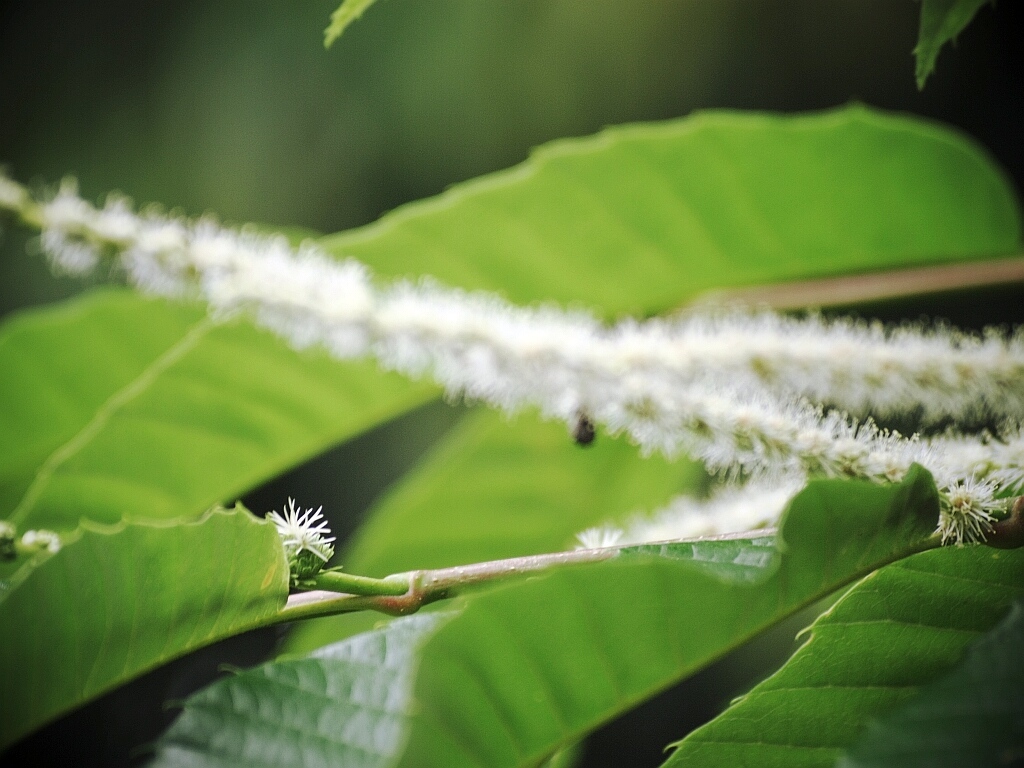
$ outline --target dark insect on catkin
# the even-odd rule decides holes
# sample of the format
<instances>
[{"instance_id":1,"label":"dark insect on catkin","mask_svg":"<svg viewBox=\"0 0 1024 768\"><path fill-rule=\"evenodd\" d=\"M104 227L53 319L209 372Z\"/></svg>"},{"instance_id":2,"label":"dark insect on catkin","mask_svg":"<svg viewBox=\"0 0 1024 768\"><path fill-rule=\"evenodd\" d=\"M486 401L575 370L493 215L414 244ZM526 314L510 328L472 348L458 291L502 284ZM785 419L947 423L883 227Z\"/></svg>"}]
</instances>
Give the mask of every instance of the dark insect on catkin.
<instances>
[{"instance_id":1,"label":"dark insect on catkin","mask_svg":"<svg viewBox=\"0 0 1024 768\"><path fill-rule=\"evenodd\" d=\"M578 413L576 423L572 431L573 438L577 445L585 447L591 445L594 441L596 434L596 430L592 421L584 413Z\"/></svg>"}]
</instances>

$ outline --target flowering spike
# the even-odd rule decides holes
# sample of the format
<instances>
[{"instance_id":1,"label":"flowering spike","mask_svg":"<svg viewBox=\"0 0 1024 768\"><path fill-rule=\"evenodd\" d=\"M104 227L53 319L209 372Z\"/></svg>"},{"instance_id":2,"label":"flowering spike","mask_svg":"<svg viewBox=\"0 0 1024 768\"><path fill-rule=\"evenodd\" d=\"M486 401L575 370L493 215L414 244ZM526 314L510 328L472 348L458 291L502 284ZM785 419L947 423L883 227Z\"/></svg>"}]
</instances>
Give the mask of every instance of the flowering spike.
<instances>
[{"instance_id":1,"label":"flowering spike","mask_svg":"<svg viewBox=\"0 0 1024 768\"><path fill-rule=\"evenodd\" d=\"M804 485L805 478L797 476L767 481L755 481L740 487L723 487L708 499L698 499L685 495L675 497L664 507L650 515L636 514L626 523L622 539L625 544L636 544L702 537L752 530L776 524L789 502Z\"/></svg>"},{"instance_id":2,"label":"flowering spike","mask_svg":"<svg viewBox=\"0 0 1024 768\"><path fill-rule=\"evenodd\" d=\"M445 288L428 279L375 286L371 272L356 260L339 261L311 242L293 249L284 238L222 227L209 218L191 221L148 210L136 214L125 199L111 196L100 209L81 199L72 183L65 183L52 199L39 201L0 173L0 205L41 226L41 245L56 269L84 274L108 258L142 291L163 296L204 300L216 318L244 312L300 349L318 343L339 359L373 356L382 367L415 377L432 376L451 396L479 400L509 412L535 406L545 418L563 420L581 445L591 441L594 427L628 435L646 453L691 454L713 471L760 480L819 474L890 482L900 480L915 461L933 472L944 498L941 531L946 541L960 543L984 539L1002 505L994 496L1024 490L1024 438L1019 421L1024 415L1024 334L988 330L979 337L942 326L929 330L916 326L892 328L850 320L798 319L767 313L716 312L604 325L589 313L550 306L517 307L492 294ZM1011 420L1000 436L909 438L879 428L865 415L898 413L917 409L926 423L1001 418ZM333 550L311 509L300 515L292 503L278 526L296 569L315 573Z\"/></svg>"}]
</instances>

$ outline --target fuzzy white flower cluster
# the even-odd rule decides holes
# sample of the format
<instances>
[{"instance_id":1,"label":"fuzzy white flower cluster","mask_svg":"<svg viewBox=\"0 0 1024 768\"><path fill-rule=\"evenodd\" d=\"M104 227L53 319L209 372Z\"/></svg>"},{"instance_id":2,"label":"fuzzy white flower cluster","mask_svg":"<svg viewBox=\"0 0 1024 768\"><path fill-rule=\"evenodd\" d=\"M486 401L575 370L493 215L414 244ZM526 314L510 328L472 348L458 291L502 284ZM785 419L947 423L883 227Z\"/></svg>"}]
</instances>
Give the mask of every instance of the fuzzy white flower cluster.
<instances>
[{"instance_id":1,"label":"fuzzy white flower cluster","mask_svg":"<svg viewBox=\"0 0 1024 768\"><path fill-rule=\"evenodd\" d=\"M59 536L54 532L40 529L26 531L21 538L21 543L23 547L46 551L52 554L60 551L61 543Z\"/></svg>"},{"instance_id":2,"label":"fuzzy white flower cluster","mask_svg":"<svg viewBox=\"0 0 1024 768\"><path fill-rule=\"evenodd\" d=\"M724 486L708 499L699 499L686 495L677 496L662 508L650 514L636 513L621 526L609 523L577 533L578 549L618 547L648 543L678 541L737 532L755 531L776 524L789 503L805 484L805 477L791 477L767 482L753 481L741 486Z\"/></svg>"},{"instance_id":3,"label":"fuzzy white flower cluster","mask_svg":"<svg viewBox=\"0 0 1024 768\"><path fill-rule=\"evenodd\" d=\"M151 294L204 299L218 318L244 312L300 348L319 343L340 359L371 355L385 368L438 381L450 396L483 401L511 412L529 406L573 426L581 415L615 433L626 433L646 452L687 453L704 461L711 470L775 480L817 474L898 481L915 461L934 473L954 521L972 513L977 524L950 523L944 534L953 541L978 539L988 528L990 511L1006 503L995 499L1024 482L1024 439L1015 427L996 437L907 438L808 401L837 406L857 413L917 410L927 419L997 416L1019 420L1024 407L1024 337L993 332L977 338L943 328L927 332L909 327L892 330L851 321L795 320L764 313L624 321L609 328L587 313L550 307L516 307L493 295L448 289L427 280L376 286L367 268L353 260L338 262L309 242L294 250L284 238L227 229L210 220L188 221L147 210L137 215L123 199L111 198L102 209L91 206L66 184L52 201L37 203L44 250L57 267L73 273L87 272L107 258L116 263L132 283Z\"/></svg>"},{"instance_id":4,"label":"fuzzy white flower cluster","mask_svg":"<svg viewBox=\"0 0 1024 768\"><path fill-rule=\"evenodd\" d=\"M980 413L1018 419L1024 414L1024 336L991 331L980 337L942 328L926 331L915 327L891 328L849 320L797 319L766 313L728 313L624 322L608 328L583 311L516 307L491 294L469 294L424 281L376 288L367 269L356 261L338 262L311 244L293 250L283 238L225 229L209 219L192 222L151 212L136 215L122 198L111 198L100 210L83 201L68 184L42 207L43 247L58 268L77 274L92 270L107 250L116 256L131 280L142 289L165 296L202 296L218 314L250 309L263 324L289 337L297 345L322 344L341 357L371 353L387 366L415 375L431 374L451 392L489 401L511 410L537 401L548 415L569 420L578 412L608 411L601 419L613 427L660 406L666 392L720 387L802 397L856 413L920 410L930 420Z\"/></svg>"},{"instance_id":5,"label":"fuzzy white flower cluster","mask_svg":"<svg viewBox=\"0 0 1024 768\"><path fill-rule=\"evenodd\" d=\"M752 531L777 524L789 503L805 485L806 477L794 476L770 481L753 481L741 486L725 486L707 500L685 495L677 496L662 508L650 514L636 513L621 526L610 523L585 530L577 535L578 548L598 548L691 539L737 532ZM1002 512L1007 509L1007 500L998 498L1001 484L971 477L949 480L941 488L938 532L944 543L962 544L983 541Z\"/></svg>"},{"instance_id":6,"label":"fuzzy white flower cluster","mask_svg":"<svg viewBox=\"0 0 1024 768\"><path fill-rule=\"evenodd\" d=\"M996 484L973 477L956 481L946 487L941 499L939 530L943 537L943 541L961 544L984 540L997 518L994 514L1005 510L1006 503L995 498L998 488Z\"/></svg>"},{"instance_id":7,"label":"fuzzy white flower cluster","mask_svg":"<svg viewBox=\"0 0 1024 768\"><path fill-rule=\"evenodd\" d=\"M750 531L775 524L790 501L804 485L803 478L790 478L769 483L754 482L738 487L725 487L705 501L686 496L676 497L667 505L650 516L636 515L623 526L622 542L630 544L695 538L737 531Z\"/></svg>"},{"instance_id":8,"label":"fuzzy white flower cluster","mask_svg":"<svg viewBox=\"0 0 1024 768\"><path fill-rule=\"evenodd\" d=\"M282 543L289 566L293 583L316 574L333 555L335 537L331 536L327 521L323 519L322 506L314 511L311 507L303 512L295 503L294 499L288 498L288 504L281 514L274 510L266 516L274 523Z\"/></svg>"}]
</instances>

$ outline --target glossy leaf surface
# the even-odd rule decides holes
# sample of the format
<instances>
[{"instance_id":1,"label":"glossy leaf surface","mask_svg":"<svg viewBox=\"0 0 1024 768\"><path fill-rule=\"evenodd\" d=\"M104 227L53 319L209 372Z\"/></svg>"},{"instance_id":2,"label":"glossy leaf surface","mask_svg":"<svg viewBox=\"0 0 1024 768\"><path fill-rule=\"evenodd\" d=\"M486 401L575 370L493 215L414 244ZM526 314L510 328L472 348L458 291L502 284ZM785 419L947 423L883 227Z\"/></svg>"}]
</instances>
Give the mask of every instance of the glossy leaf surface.
<instances>
[{"instance_id":1,"label":"glossy leaf surface","mask_svg":"<svg viewBox=\"0 0 1024 768\"><path fill-rule=\"evenodd\" d=\"M404 726L409 742L397 764L423 766L531 766L580 739L592 728L675 682L768 625L855 577L922 545L934 527L937 514L936 490L926 472L915 471L905 483L890 488L849 481L815 481L793 501L782 535L785 544L779 551L764 540L708 542L629 552L613 561L558 570L540 578L523 580L466 598L463 608L424 641L415 677L412 708ZM163 765L221 765L245 755L293 753L302 734L282 733L280 746L261 730L257 714L289 710L299 692L279 690L246 696L217 696L216 721L226 727L216 732L200 727L176 732L175 741L189 743L189 756ZM262 675L278 674L306 663L305 659L268 665ZM333 728L341 732L367 715L356 711ZM380 690L368 685L362 696L375 702ZM367 764L356 761L334 763L340 766ZM311 758L307 765L327 764Z\"/></svg>"},{"instance_id":2,"label":"glossy leaf surface","mask_svg":"<svg viewBox=\"0 0 1024 768\"><path fill-rule=\"evenodd\" d=\"M28 312L6 321L0 330L0 426L0 514L20 526L73 530L81 517L112 524L123 518L174 518L199 514L217 502L229 502L255 485L341 441L434 397L434 389L379 372L370 363L338 363L316 353L301 354L244 323L212 325L199 308L143 299L123 290L102 290L57 308Z\"/></svg>"},{"instance_id":3,"label":"glossy leaf surface","mask_svg":"<svg viewBox=\"0 0 1024 768\"><path fill-rule=\"evenodd\" d=\"M20 569L0 585L0 750L51 719L156 666L189 651L270 621L284 604L288 589L288 570L275 528L243 511L211 513L197 522L103 526L87 523L71 534L57 554L22 559Z\"/></svg>"},{"instance_id":4,"label":"glossy leaf surface","mask_svg":"<svg viewBox=\"0 0 1024 768\"><path fill-rule=\"evenodd\" d=\"M870 725L852 749L837 765L841 768L982 768L986 766L1013 764L1024 756L1024 661L1020 655L1024 643L1024 605L1019 599L1001 623L970 646L964 659L940 678L923 687L916 696Z\"/></svg>"},{"instance_id":5,"label":"glossy leaf surface","mask_svg":"<svg viewBox=\"0 0 1024 768\"><path fill-rule=\"evenodd\" d=\"M385 277L430 275L454 287L500 291L517 304L544 301L583 305L605 315L645 315L672 309L709 290L1017 253L1020 243L1020 219L1012 186L981 149L957 132L921 120L853 106L829 112L796 116L710 112L663 123L612 128L590 138L549 143L518 167L455 186L438 197L404 206L370 225L321 240L334 253L361 259Z\"/></svg>"},{"instance_id":6,"label":"glossy leaf surface","mask_svg":"<svg viewBox=\"0 0 1024 768\"><path fill-rule=\"evenodd\" d=\"M846 747L855 743L871 718L878 717L911 699L919 689L958 664L967 646L1000 621L1013 600L1024 593L1024 550L1001 551L983 547L959 548L948 547L919 555L876 572L857 585L811 626L809 639L782 669L735 702L726 712L682 741L665 768L732 766L753 762L768 767L833 766ZM958 695L969 696L966 687Z\"/></svg>"}]
</instances>

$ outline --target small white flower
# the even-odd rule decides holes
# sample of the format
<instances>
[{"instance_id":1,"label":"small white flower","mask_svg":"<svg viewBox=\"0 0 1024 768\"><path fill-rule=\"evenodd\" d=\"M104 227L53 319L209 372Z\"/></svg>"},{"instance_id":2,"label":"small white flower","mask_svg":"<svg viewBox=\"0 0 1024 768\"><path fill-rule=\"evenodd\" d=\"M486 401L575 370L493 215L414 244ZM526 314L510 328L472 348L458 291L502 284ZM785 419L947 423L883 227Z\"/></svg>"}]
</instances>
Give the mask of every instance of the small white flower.
<instances>
[{"instance_id":1,"label":"small white flower","mask_svg":"<svg viewBox=\"0 0 1024 768\"><path fill-rule=\"evenodd\" d=\"M709 498L699 499L684 495L675 497L664 507L649 515L635 514L626 524L622 542L628 544L637 544L686 539L748 531L776 524L790 501L805 484L805 478L801 476L786 476L767 482L753 481L744 486L725 485Z\"/></svg>"},{"instance_id":2,"label":"small white flower","mask_svg":"<svg viewBox=\"0 0 1024 768\"><path fill-rule=\"evenodd\" d=\"M274 523L285 550L292 576L293 582L315 575L335 552L332 544L335 540L322 514L322 505L315 512L311 507L303 512L290 497L283 515L273 510L267 517Z\"/></svg>"},{"instance_id":3,"label":"small white flower","mask_svg":"<svg viewBox=\"0 0 1024 768\"><path fill-rule=\"evenodd\" d=\"M577 539L580 544L575 549L596 549L612 547L616 545L622 537L623 531L613 526L607 525L598 527L592 527L577 534Z\"/></svg>"},{"instance_id":4,"label":"small white flower","mask_svg":"<svg viewBox=\"0 0 1024 768\"><path fill-rule=\"evenodd\" d=\"M993 498L998 486L991 483L971 477L964 480L953 482L944 490L940 497L940 520L938 530L942 537L943 544L952 543L959 545L984 541L996 518L992 513L1005 509L1007 500Z\"/></svg>"},{"instance_id":5,"label":"small white flower","mask_svg":"<svg viewBox=\"0 0 1024 768\"><path fill-rule=\"evenodd\" d=\"M27 192L24 187L9 178L0 169L0 206L10 209L16 209L20 207L28 196Z\"/></svg>"},{"instance_id":6,"label":"small white flower","mask_svg":"<svg viewBox=\"0 0 1024 768\"><path fill-rule=\"evenodd\" d=\"M21 540L21 544L25 547L35 548L39 550L45 550L51 553L57 553L60 549L61 545L60 540L57 534L51 531L45 530L29 530L24 533Z\"/></svg>"}]
</instances>

